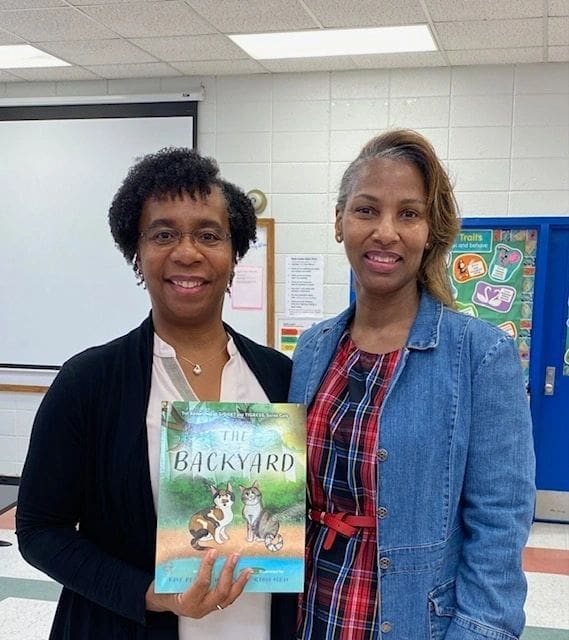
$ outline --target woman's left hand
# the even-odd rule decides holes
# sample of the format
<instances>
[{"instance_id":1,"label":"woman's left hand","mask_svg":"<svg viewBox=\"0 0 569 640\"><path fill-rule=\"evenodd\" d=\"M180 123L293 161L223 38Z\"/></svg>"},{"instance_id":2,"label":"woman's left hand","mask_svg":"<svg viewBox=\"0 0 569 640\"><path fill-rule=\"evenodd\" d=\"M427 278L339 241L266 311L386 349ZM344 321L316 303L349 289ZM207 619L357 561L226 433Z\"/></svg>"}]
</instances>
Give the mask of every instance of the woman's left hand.
<instances>
[{"instance_id":1,"label":"woman's left hand","mask_svg":"<svg viewBox=\"0 0 569 640\"><path fill-rule=\"evenodd\" d=\"M172 611L175 615L199 619L215 611L221 610L233 603L242 593L248 580L252 573L252 569L244 569L234 581L233 573L239 558L239 554L231 554L225 562L215 586L211 586L212 573L217 554L216 550L209 550L205 556L200 566L196 580L185 592L177 594L155 594L153 581L146 592L146 609L152 611Z\"/></svg>"}]
</instances>

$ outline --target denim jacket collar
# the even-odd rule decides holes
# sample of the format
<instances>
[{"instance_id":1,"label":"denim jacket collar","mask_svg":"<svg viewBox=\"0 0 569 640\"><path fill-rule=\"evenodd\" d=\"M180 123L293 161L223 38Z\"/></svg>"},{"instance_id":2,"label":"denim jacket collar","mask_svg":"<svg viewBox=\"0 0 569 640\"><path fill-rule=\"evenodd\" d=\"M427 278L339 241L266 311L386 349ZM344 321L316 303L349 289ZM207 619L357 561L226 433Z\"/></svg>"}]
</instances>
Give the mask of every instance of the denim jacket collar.
<instances>
[{"instance_id":1,"label":"denim jacket collar","mask_svg":"<svg viewBox=\"0 0 569 640\"><path fill-rule=\"evenodd\" d=\"M408 349L414 349L423 350L436 347L438 345L440 337L440 328L443 312L443 304L424 290L422 290L420 300L418 312L411 328L407 344Z\"/></svg>"},{"instance_id":2,"label":"denim jacket collar","mask_svg":"<svg viewBox=\"0 0 569 640\"><path fill-rule=\"evenodd\" d=\"M335 317L324 321L303 334L293 357L295 376L294 372L289 395L289 402L301 402L309 405L313 399L323 377L333 358L340 340L355 312L355 303ZM417 315L412 325L406 347L407 350L425 350L435 348L439 343L439 337L441 322L443 314L443 305L426 292L422 291Z\"/></svg>"},{"instance_id":3,"label":"denim jacket collar","mask_svg":"<svg viewBox=\"0 0 569 640\"><path fill-rule=\"evenodd\" d=\"M422 350L436 347L439 343L440 333L440 327L443 311L443 305L426 291L422 290L417 314L411 328L406 348ZM332 340L333 344L337 344L355 312L355 302L338 316L322 323L322 329L323 339Z\"/></svg>"}]
</instances>

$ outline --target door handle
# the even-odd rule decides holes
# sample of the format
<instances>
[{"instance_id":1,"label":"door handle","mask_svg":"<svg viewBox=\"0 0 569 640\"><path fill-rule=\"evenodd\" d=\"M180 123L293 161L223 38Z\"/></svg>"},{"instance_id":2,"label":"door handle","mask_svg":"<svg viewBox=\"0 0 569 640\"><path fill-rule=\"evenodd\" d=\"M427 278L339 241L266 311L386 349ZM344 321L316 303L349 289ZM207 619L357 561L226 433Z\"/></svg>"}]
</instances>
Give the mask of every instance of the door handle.
<instances>
[{"instance_id":1,"label":"door handle","mask_svg":"<svg viewBox=\"0 0 569 640\"><path fill-rule=\"evenodd\" d=\"M555 367L550 366L546 368L545 380L544 391L544 395L549 396L554 395L555 385L555 375L556 371Z\"/></svg>"}]
</instances>

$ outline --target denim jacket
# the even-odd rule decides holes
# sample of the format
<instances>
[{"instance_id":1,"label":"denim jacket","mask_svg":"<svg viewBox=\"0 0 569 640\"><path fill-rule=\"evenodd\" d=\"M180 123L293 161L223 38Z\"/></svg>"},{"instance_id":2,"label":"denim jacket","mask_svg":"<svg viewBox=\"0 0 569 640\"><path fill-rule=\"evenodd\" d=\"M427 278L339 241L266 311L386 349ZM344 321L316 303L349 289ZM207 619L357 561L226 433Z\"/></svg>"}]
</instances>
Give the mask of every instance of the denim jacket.
<instances>
[{"instance_id":1,"label":"denim jacket","mask_svg":"<svg viewBox=\"0 0 569 640\"><path fill-rule=\"evenodd\" d=\"M377 481L380 637L386 640L518 640L524 626L523 606L526 594L526 582L520 561L532 519L534 503L534 459L529 408L515 342L491 324L452 311L423 291L417 316L385 398L380 417ZM304 332L295 351L289 402L311 404L333 357L340 339L355 310L354 306Z\"/></svg>"}]
</instances>

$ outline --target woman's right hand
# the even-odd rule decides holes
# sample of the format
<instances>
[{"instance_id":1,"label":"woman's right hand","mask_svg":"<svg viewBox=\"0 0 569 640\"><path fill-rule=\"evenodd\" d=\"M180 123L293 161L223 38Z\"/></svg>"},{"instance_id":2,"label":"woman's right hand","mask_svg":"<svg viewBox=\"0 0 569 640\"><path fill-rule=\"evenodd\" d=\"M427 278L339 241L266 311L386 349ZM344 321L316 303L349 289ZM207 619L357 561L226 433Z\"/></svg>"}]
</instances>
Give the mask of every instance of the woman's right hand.
<instances>
[{"instance_id":1,"label":"woman's right hand","mask_svg":"<svg viewBox=\"0 0 569 640\"><path fill-rule=\"evenodd\" d=\"M212 589L211 582L213 567L218 553L212 549L207 552L200 566L196 580L185 592L176 594L155 594L154 589L154 580L150 585L146 593L146 609L150 611L162 612L169 611L177 615L192 618L201 618L210 613L225 608L230 605L241 595L248 580L253 572L251 569L244 569L234 581L233 573L239 558L239 554L231 554L225 562L216 584Z\"/></svg>"}]
</instances>

